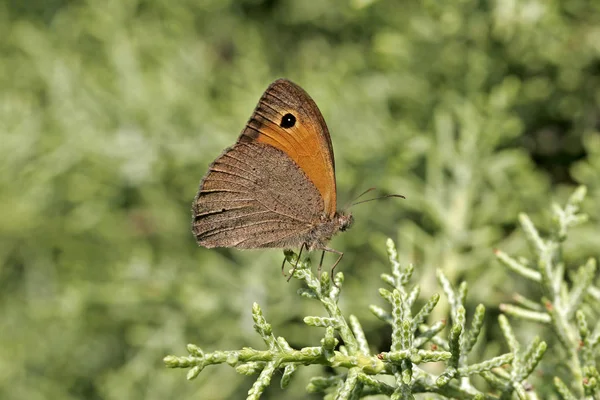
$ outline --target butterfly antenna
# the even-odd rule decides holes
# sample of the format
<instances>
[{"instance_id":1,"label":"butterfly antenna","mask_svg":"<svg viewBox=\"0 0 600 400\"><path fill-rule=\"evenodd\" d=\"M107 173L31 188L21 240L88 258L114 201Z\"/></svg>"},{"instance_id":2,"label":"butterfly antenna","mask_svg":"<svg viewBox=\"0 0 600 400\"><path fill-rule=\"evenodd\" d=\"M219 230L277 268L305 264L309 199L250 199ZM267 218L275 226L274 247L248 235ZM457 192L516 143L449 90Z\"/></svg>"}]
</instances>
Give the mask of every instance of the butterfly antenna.
<instances>
[{"instance_id":1,"label":"butterfly antenna","mask_svg":"<svg viewBox=\"0 0 600 400\"><path fill-rule=\"evenodd\" d=\"M375 187L371 187L363 192L348 203L346 205L343 209L347 209L353 205L351 203L357 200L361 197L370 192L376 189Z\"/></svg>"},{"instance_id":2,"label":"butterfly antenna","mask_svg":"<svg viewBox=\"0 0 600 400\"><path fill-rule=\"evenodd\" d=\"M351 204L350 207L360 204L376 200L393 197L406 199L405 198L405 196L397 194L388 194L390 195L386 195L374 198L361 201L357 202Z\"/></svg>"}]
</instances>

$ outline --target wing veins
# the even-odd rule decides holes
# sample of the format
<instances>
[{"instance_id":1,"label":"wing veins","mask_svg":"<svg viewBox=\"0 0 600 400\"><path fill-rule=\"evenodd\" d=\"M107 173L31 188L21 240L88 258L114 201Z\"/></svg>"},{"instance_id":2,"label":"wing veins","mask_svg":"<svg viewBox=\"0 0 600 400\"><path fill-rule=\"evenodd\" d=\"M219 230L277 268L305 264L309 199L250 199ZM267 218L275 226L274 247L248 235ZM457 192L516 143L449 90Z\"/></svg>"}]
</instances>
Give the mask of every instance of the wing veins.
<instances>
[{"instance_id":1,"label":"wing veins","mask_svg":"<svg viewBox=\"0 0 600 400\"><path fill-rule=\"evenodd\" d=\"M203 203L213 203L218 202L216 203L223 202L229 202L248 201L257 201L256 199L252 198L241 198L237 199L228 199L222 200L224 199L212 200L203 200Z\"/></svg>"},{"instance_id":2,"label":"wing veins","mask_svg":"<svg viewBox=\"0 0 600 400\"><path fill-rule=\"evenodd\" d=\"M283 100L282 98L275 94L274 93L273 89L272 91L265 92L265 94L273 97L278 100L282 103L288 105L288 102Z\"/></svg>"},{"instance_id":3,"label":"wing veins","mask_svg":"<svg viewBox=\"0 0 600 400\"><path fill-rule=\"evenodd\" d=\"M285 239L298 234L298 232L292 232L276 240L274 240L260 244L263 246L271 244ZM252 238L247 238L237 243L236 242L235 246L238 246L243 243L246 242ZM279 229L282 230L284 229Z\"/></svg>"},{"instance_id":4,"label":"wing veins","mask_svg":"<svg viewBox=\"0 0 600 400\"><path fill-rule=\"evenodd\" d=\"M214 167L211 167L210 171L217 172L237 177L243 179L252 183L254 183L253 181L241 175L227 171L216 169Z\"/></svg>"},{"instance_id":5,"label":"wing veins","mask_svg":"<svg viewBox=\"0 0 600 400\"><path fill-rule=\"evenodd\" d=\"M228 156L228 157L237 161L251 168L255 168L243 160L233 156L228 153L227 153L223 156ZM252 174L255 176L257 175Z\"/></svg>"},{"instance_id":6,"label":"wing veins","mask_svg":"<svg viewBox=\"0 0 600 400\"><path fill-rule=\"evenodd\" d=\"M245 206L236 207L227 209L223 211L222 209L220 210L209 211L197 214L194 215L194 221L200 220L202 216L203 217L224 213L233 210L237 210L249 207L250 206L245 205Z\"/></svg>"},{"instance_id":7,"label":"wing veins","mask_svg":"<svg viewBox=\"0 0 600 400\"><path fill-rule=\"evenodd\" d=\"M284 217L290 218L290 219L304 223L310 223L310 221L297 218L297 217L280 212L269 207L259 200L255 198L251 199L242 199L222 200L219 201L232 201L230 202L239 201L253 201L259 204L265 210ZM218 211L210 212L196 215L199 216L210 215L222 212L224 211ZM282 205L285 204L278 200L272 196L273 200ZM233 210L247 207L249 206L244 206L242 207L227 209L228 210ZM203 200L201 201L207 203L212 202L216 201ZM200 194L204 193L201 189Z\"/></svg>"},{"instance_id":8,"label":"wing veins","mask_svg":"<svg viewBox=\"0 0 600 400\"><path fill-rule=\"evenodd\" d=\"M256 178L261 178L252 172L246 170L235 165L231 164L221 161L225 156L225 154L223 157L219 158L211 168L211 170L215 170L214 168L219 166L220 165L225 165L234 169L247 173L253 177ZM223 172L225 171L218 170L218 172Z\"/></svg>"},{"instance_id":9,"label":"wing veins","mask_svg":"<svg viewBox=\"0 0 600 400\"><path fill-rule=\"evenodd\" d=\"M290 146L293 148L292 143L288 140L286 139L288 146L285 146L282 142L278 140L273 136L269 135L265 132L263 131L259 131L259 133L265 136L270 138L281 145L282 147L286 148ZM279 127L279 124L268 117L266 116L257 109L256 111L255 109L255 113L278 127ZM283 136L282 136L282 137L286 138Z\"/></svg>"},{"instance_id":10,"label":"wing veins","mask_svg":"<svg viewBox=\"0 0 600 400\"><path fill-rule=\"evenodd\" d=\"M250 193L250 188L241 184L237 182L226 180L216 178L212 178L208 180L212 182L219 182L233 184L238 185L246 189L248 189L248 192L239 192L242 193ZM200 192L204 192L205 190L201 188L200 191ZM203 185L204 187L204 185L208 179L204 181ZM215 171L218 172L224 172L222 171Z\"/></svg>"},{"instance_id":11,"label":"wing veins","mask_svg":"<svg viewBox=\"0 0 600 400\"><path fill-rule=\"evenodd\" d=\"M204 193L217 193L221 192L228 193L235 193L246 194L250 192L244 192L235 190L221 189L203 189L199 191L201 194ZM229 181L225 181L223 182L227 182Z\"/></svg>"},{"instance_id":12,"label":"wing veins","mask_svg":"<svg viewBox=\"0 0 600 400\"><path fill-rule=\"evenodd\" d=\"M288 134L294 141L298 146L301 150L302 148L302 146L300 142L296 137L296 135L293 135L289 133ZM275 112L280 114L279 112L268 104L266 103L264 103L265 106L271 109ZM294 147L290 140L288 143ZM286 132L287 134L287 131Z\"/></svg>"},{"instance_id":13,"label":"wing veins","mask_svg":"<svg viewBox=\"0 0 600 400\"><path fill-rule=\"evenodd\" d=\"M235 226L236 227L229 227L225 228L221 227L217 227L196 235L196 237L200 237L204 238L216 235L220 233L248 227L256 226L271 222L282 222L279 220L262 220L264 221L259 221L248 224ZM281 228L278 230L286 230Z\"/></svg>"},{"instance_id":14,"label":"wing veins","mask_svg":"<svg viewBox=\"0 0 600 400\"><path fill-rule=\"evenodd\" d=\"M251 213L229 217L217 220L213 222L219 222L232 221L241 218L249 216L267 213L270 213L270 211L266 210L262 211L259 211ZM226 210L226 211L222 213L225 213L229 210Z\"/></svg>"},{"instance_id":15,"label":"wing veins","mask_svg":"<svg viewBox=\"0 0 600 400\"><path fill-rule=\"evenodd\" d=\"M260 116L266 120L277 126L279 126L279 123L273 120L268 116L261 112L260 112L261 110L257 108L254 113ZM259 120L258 122L260 122Z\"/></svg>"}]
</instances>

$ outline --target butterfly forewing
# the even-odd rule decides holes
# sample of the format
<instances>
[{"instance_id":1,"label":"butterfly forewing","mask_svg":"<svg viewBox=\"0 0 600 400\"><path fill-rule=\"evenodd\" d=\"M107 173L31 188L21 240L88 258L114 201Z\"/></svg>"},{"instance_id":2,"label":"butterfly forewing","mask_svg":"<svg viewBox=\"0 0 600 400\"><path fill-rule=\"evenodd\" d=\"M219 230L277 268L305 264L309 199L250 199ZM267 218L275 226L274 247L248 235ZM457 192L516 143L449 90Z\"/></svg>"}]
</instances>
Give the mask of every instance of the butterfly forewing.
<instances>
[{"instance_id":1,"label":"butterfly forewing","mask_svg":"<svg viewBox=\"0 0 600 400\"><path fill-rule=\"evenodd\" d=\"M317 189L322 199L325 214L330 218L336 213L336 190L334 156L330 136L325 122L316 104L304 90L288 80L280 79L271 84L261 98L245 129L244 129L237 142L258 142L272 146L284 152L307 176ZM289 114L293 115L295 122L291 127L282 126L282 119Z\"/></svg>"}]
</instances>

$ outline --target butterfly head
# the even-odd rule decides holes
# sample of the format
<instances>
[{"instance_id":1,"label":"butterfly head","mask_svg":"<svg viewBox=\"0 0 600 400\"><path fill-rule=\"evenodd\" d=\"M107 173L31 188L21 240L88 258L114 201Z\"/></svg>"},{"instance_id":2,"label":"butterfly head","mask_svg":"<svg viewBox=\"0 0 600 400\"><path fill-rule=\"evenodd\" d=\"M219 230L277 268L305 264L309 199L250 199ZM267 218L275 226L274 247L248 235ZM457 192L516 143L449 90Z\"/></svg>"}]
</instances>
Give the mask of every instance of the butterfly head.
<instances>
[{"instance_id":1,"label":"butterfly head","mask_svg":"<svg viewBox=\"0 0 600 400\"><path fill-rule=\"evenodd\" d=\"M303 238L303 242L309 250L320 249L325 248L330 239L337 233L349 229L353 222L353 218L350 213L342 212L337 212L331 217L324 215L322 215L319 222L315 224L313 228L307 236Z\"/></svg>"},{"instance_id":2,"label":"butterfly head","mask_svg":"<svg viewBox=\"0 0 600 400\"><path fill-rule=\"evenodd\" d=\"M354 221L353 217L351 213L341 212L336 212L335 216L334 217L335 225L338 227L339 231L345 231L351 227Z\"/></svg>"}]
</instances>

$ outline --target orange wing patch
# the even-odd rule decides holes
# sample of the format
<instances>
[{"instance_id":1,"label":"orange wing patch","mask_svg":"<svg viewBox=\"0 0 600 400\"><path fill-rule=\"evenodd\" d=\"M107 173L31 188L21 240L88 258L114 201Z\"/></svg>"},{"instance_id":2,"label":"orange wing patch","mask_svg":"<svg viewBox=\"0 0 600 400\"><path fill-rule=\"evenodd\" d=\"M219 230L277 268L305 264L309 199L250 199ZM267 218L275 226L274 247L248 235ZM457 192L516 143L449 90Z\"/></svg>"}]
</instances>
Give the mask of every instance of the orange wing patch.
<instances>
[{"instance_id":1,"label":"orange wing patch","mask_svg":"<svg viewBox=\"0 0 600 400\"><path fill-rule=\"evenodd\" d=\"M334 156L330 136L325 122L316 104L303 89L289 81L281 79L276 81L266 90L237 142L255 141L270 145L284 152L299 166L317 188L323 199L325 213L331 218L336 212L336 190ZM294 120L294 124L288 127L282 120L286 116Z\"/></svg>"}]
</instances>

